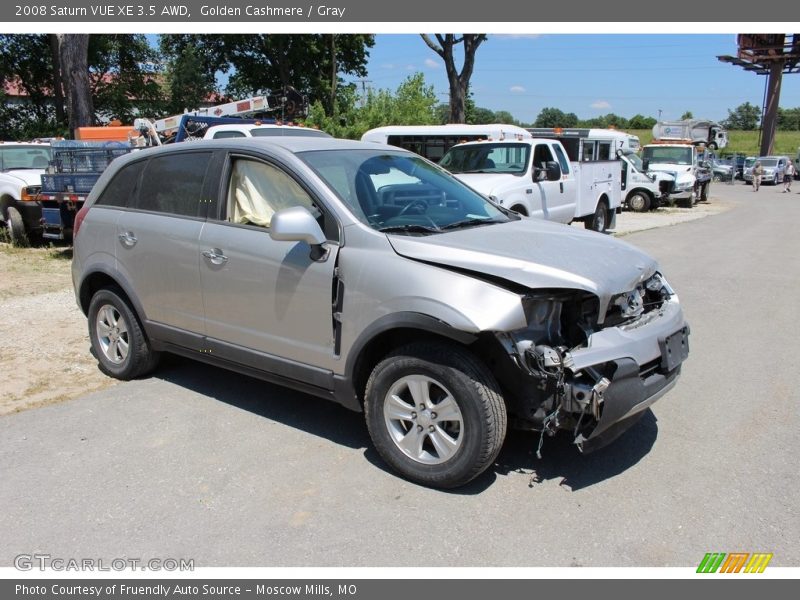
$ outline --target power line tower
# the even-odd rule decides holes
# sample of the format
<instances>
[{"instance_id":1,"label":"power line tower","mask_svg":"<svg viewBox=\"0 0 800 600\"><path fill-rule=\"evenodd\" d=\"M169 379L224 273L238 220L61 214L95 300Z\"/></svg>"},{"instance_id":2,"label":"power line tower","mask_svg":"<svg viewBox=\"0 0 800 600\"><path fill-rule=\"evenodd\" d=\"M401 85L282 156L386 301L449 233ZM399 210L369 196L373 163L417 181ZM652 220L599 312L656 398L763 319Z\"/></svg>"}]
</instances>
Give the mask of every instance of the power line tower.
<instances>
[{"instance_id":1,"label":"power line tower","mask_svg":"<svg viewBox=\"0 0 800 600\"><path fill-rule=\"evenodd\" d=\"M737 36L738 51L736 56L717 56L718 60L740 66L745 70L768 76L766 84L762 112L760 154L764 156L772 153L777 122L782 75L800 71L800 34L741 34Z\"/></svg>"}]
</instances>

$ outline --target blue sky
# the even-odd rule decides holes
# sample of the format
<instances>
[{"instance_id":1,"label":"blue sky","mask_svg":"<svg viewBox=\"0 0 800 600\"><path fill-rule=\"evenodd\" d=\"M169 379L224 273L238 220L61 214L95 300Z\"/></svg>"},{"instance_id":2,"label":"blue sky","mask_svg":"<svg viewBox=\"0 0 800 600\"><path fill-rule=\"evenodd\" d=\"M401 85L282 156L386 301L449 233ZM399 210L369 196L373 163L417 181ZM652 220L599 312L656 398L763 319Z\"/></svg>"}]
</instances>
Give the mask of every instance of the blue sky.
<instances>
[{"instance_id":1,"label":"blue sky","mask_svg":"<svg viewBox=\"0 0 800 600\"><path fill-rule=\"evenodd\" d=\"M472 84L473 97L477 105L494 110L507 110L521 121L532 122L544 107L555 107L584 119L611 112L629 118L638 113L657 118L661 109L662 119L677 119L686 111L691 111L695 117L719 120L727 117L728 111L747 101L760 107L763 101L765 78L717 60L716 56L736 53L736 36L732 34L702 34L682 35L586 34L542 35L490 35L478 50ZM370 53L368 78L372 87L394 89L410 74L421 70L443 102L447 102L448 86L442 60L417 35L379 34ZM783 78L780 106L787 108L800 107L800 75L788 75Z\"/></svg>"}]
</instances>

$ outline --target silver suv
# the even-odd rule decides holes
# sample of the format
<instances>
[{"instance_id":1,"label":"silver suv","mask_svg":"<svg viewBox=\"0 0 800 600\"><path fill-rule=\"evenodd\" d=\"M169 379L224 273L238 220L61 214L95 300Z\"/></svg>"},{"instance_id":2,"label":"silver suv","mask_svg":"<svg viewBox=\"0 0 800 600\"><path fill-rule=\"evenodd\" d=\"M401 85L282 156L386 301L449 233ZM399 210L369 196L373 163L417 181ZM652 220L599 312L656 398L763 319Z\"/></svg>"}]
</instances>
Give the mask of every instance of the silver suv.
<instances>
[{"instance_id":1,"label":"silver suv","mask_svg":"<svg viewBox=\"0 0 800 600\"><path fill-rule=\"evenodd\" d=\"M368 430L379 453L400 475L426 485L452 488L472 480L495 461L509 425L538 432L538 442L563 429L584 452L611 442L675 383L688 352L688 329L677 297L659 271L656 262L632 246L600 234L519 216L490 202L434 164L414 154L389 146L322 138L285 138L205 141L141 151L116 160L102 175L76 220L73 277L77 300L88 320L91 343L103 372L126 381L154 370L161 352L172 352L317 395L365 413Z\"/></svg>"}]
</instances>

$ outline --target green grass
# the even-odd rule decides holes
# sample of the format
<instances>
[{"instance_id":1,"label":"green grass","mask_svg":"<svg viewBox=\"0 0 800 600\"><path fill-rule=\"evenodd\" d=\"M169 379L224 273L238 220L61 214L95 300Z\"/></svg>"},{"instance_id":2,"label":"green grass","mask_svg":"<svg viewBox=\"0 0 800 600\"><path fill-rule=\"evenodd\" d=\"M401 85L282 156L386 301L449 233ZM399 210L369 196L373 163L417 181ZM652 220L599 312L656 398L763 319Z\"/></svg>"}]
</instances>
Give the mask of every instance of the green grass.
<instances>
[{"instance_id":1,"label":"green grass","mask_svg":"<svg viewBox=\"0 0 800 600\"><path fill-rule=\"evenodd\" d=\"M756 156L759 152L759 131L744 131L728 130L729 145L721 151L721 155L737 153ZM794 159L797 155L800 147L800 131L777 131L773 154L780 155L786 155ZM652 130L627 130L628 132L638 136L642 145L652 142Z\"/></svg>"}]
</instances>

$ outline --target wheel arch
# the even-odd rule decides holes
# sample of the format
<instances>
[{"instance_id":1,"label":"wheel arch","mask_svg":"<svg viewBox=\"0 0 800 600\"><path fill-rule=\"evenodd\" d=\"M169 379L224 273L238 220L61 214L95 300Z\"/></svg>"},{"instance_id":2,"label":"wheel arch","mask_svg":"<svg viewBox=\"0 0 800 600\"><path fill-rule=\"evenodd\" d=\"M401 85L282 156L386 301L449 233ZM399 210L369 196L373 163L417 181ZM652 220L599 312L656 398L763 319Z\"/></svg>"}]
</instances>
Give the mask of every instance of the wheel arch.
<instances>
[{"instance_id":1,"label":"wheel arch","mask_svg":"<svg viewBox=\"0 0 800 600\"><path fill-rule=\"evenodd\" d=\"M94 294L101 289L115 287L121 291L124 300L128 302L142 323L146 323L146 316L141 305L127 280L119 273L112 273L101 265L84 276L79 285L78 298L78 303L84 315L88 315L88 311L91 300Z\"/></svg>"},{"instance_id":2,"label":"wheel arch","mask_svg":"<svg viewBox=\"0 0 800 600\"><path fill-rule=\"evenodd\" d=\"M364 392L369 375L377 364L394 349L411 342L423 340L439 340L468 347L479 338L476 334L461 331L434 317L422 313L402 312L384 316L366 328L351 346L345 366L345 378L349 383L359 410L363 406Z\"/></svg>"}]
</instances>

